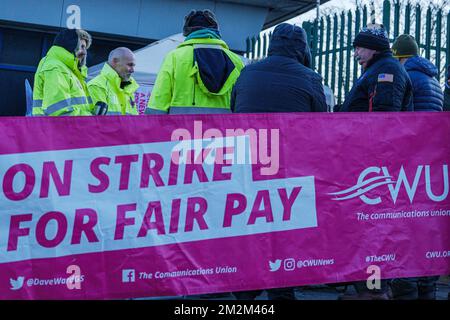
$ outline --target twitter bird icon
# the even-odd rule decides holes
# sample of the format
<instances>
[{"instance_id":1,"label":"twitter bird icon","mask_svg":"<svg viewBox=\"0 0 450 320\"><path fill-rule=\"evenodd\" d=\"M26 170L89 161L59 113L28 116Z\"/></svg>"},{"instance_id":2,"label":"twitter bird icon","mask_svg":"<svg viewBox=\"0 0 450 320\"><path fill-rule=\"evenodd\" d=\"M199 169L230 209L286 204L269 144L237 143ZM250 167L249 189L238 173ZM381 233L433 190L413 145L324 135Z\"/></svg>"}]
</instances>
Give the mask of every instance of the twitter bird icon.
<instances>
[{"instance_id":1,"label":"twitter bird icon","mask_svg":"<svg viewBox=\"0 0 450 320\"><path fill-rule=\"evenodd\" d=\"M21 276L16 279L10 278L10 282L11 288L9 289L13 290L17 290L21 288L22 288L24 282L24 278L25 277Z\"/></svg>"},{"instance_id":2,"label":"twitter bird icon","mask_svg":"<svg viewBox=\"0 0 450 320\"><path fill-rule=\"evenodd\" d=\"M274 272L276 271L280 268L281 264L281 260L279 259L275 260L274 262L270 261L269 262L270 272Z\"/></svg>"}]
</instances>

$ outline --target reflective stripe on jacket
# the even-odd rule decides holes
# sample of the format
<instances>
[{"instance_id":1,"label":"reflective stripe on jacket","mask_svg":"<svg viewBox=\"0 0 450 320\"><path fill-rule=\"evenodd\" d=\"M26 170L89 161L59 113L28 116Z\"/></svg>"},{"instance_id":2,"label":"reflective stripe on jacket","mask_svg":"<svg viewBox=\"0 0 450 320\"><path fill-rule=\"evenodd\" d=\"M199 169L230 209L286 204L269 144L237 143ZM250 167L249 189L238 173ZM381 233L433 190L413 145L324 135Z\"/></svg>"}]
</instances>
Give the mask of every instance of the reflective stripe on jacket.
<instances>
[{"instance_id":1,"label":"reflective stripe on jacket","mask_svg":"<svg viewBox=\"0 0 450 320\"><path fill-rule=\"evenodd\" d=\"M225 42L217 39L191 39L181 44L166 56L157 77L145 114L173 114L226 113L230 113L230 99L232 89L243 67L243 63L239 56L230 51Z\"/></svg>"},{"instance_id":2,"label":"reflective stripe on jacket","mask_svg":"<svg viewBox=\"0 0 450 320\"><path fill-rule=\"evenodd\" d=\"M92 98L94 106L99 101L105 102L108 106L108 110L107 115L139 115L135 104L134 92L140 87L133 78L130 78L130 83L122 89L121 84L122 80L116 71L107 63L105 63L100 74L89 82L88 85L89 92Z\"/></svg>"},{"instance_id":3,"label":"reflective stripe on jacket","mask_svg":"<svg viewBox=\"0 0 450 320\"><path fill-rule=\"evenodd\" d=\"M78 61L74 54L59 46L52 46L46 56L40 62L35 77L33 96L33 115L62 116L71 116L92 115L93 108L91 99L89 95L85 81L87 73L87 69L84 65L81 70L78 67Z\"/></svg>"}]
</instances>

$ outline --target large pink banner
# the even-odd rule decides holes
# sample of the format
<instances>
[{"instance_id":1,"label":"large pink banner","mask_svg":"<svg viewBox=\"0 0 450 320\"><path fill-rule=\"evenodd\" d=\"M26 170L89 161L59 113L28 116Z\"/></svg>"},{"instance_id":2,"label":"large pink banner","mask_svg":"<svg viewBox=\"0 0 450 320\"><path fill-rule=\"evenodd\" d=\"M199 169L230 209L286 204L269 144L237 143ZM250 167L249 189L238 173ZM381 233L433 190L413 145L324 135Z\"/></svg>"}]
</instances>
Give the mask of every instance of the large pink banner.
<instances>
[{"instance_id":1,"label":"large pink banner","mask_svg":"<svg viewBox=\"0 0 450 320\"><path fill-rule=\"evenodd\" d=\"M450 274L450 200L449 195L450 113L379 113L375 114L265 114L239 115L67 117L55 118L0 118L0 297L4 299L102 299L171 296L365 280L372 276L387 278Z\"/></svg>"}]
</instances>

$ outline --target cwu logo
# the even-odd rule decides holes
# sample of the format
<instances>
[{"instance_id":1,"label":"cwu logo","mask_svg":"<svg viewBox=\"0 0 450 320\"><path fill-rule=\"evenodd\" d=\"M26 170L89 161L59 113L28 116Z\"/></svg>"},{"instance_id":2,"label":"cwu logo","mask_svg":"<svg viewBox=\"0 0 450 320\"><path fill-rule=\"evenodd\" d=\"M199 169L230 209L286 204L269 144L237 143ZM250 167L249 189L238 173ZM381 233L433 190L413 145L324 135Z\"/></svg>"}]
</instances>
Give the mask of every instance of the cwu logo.
<instances>
[{"instance_id":1,"label":"cwu logo","mask_svg":"<svg viewBox=\"0 0 450 320\"><path fill-rule=\"evenodd\" d=\"M329 194L335 197L332 200L339 201L349 200L358 197L360 200L369 205L376 205L382 202L381 197L370 197L365 194L372 190L380 188L388 188L390 196L394 204L396 203L399 193L403 186L412 204L420 182L424 178L426 193L429 199L435 202L440 202L446 199L449 193L449 180L448 165L442 165L443 185L443 189L442 194L437 195L433 192L430 169L430 165L418 165L413 179L407 177L402 165L396 179L392 176L387 167L371 167L367 168L361 172L355 185L342 191L334 192ZM373 177L367 178L371 173ZM442 189L438 187L436 189Z\"/></svg>"}]
</instances>

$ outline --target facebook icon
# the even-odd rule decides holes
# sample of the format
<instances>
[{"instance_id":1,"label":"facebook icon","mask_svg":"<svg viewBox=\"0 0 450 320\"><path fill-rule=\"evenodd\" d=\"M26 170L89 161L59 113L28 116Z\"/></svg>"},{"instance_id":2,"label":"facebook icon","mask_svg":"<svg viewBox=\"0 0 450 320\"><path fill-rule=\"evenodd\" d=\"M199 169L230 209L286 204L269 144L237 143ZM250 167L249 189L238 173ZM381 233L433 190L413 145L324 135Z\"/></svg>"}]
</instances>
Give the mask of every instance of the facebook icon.
<instances>
[{"instance_id":1,"label":"facebook icon","mask_svg":"<svg viewBox=\"0 0 450 320\"><path fill-rule=\"evenodd\" d=\"M135 282L135 270L133 269L126 269L122 270L122 282Z\"/></svg>"}]
</instances>

